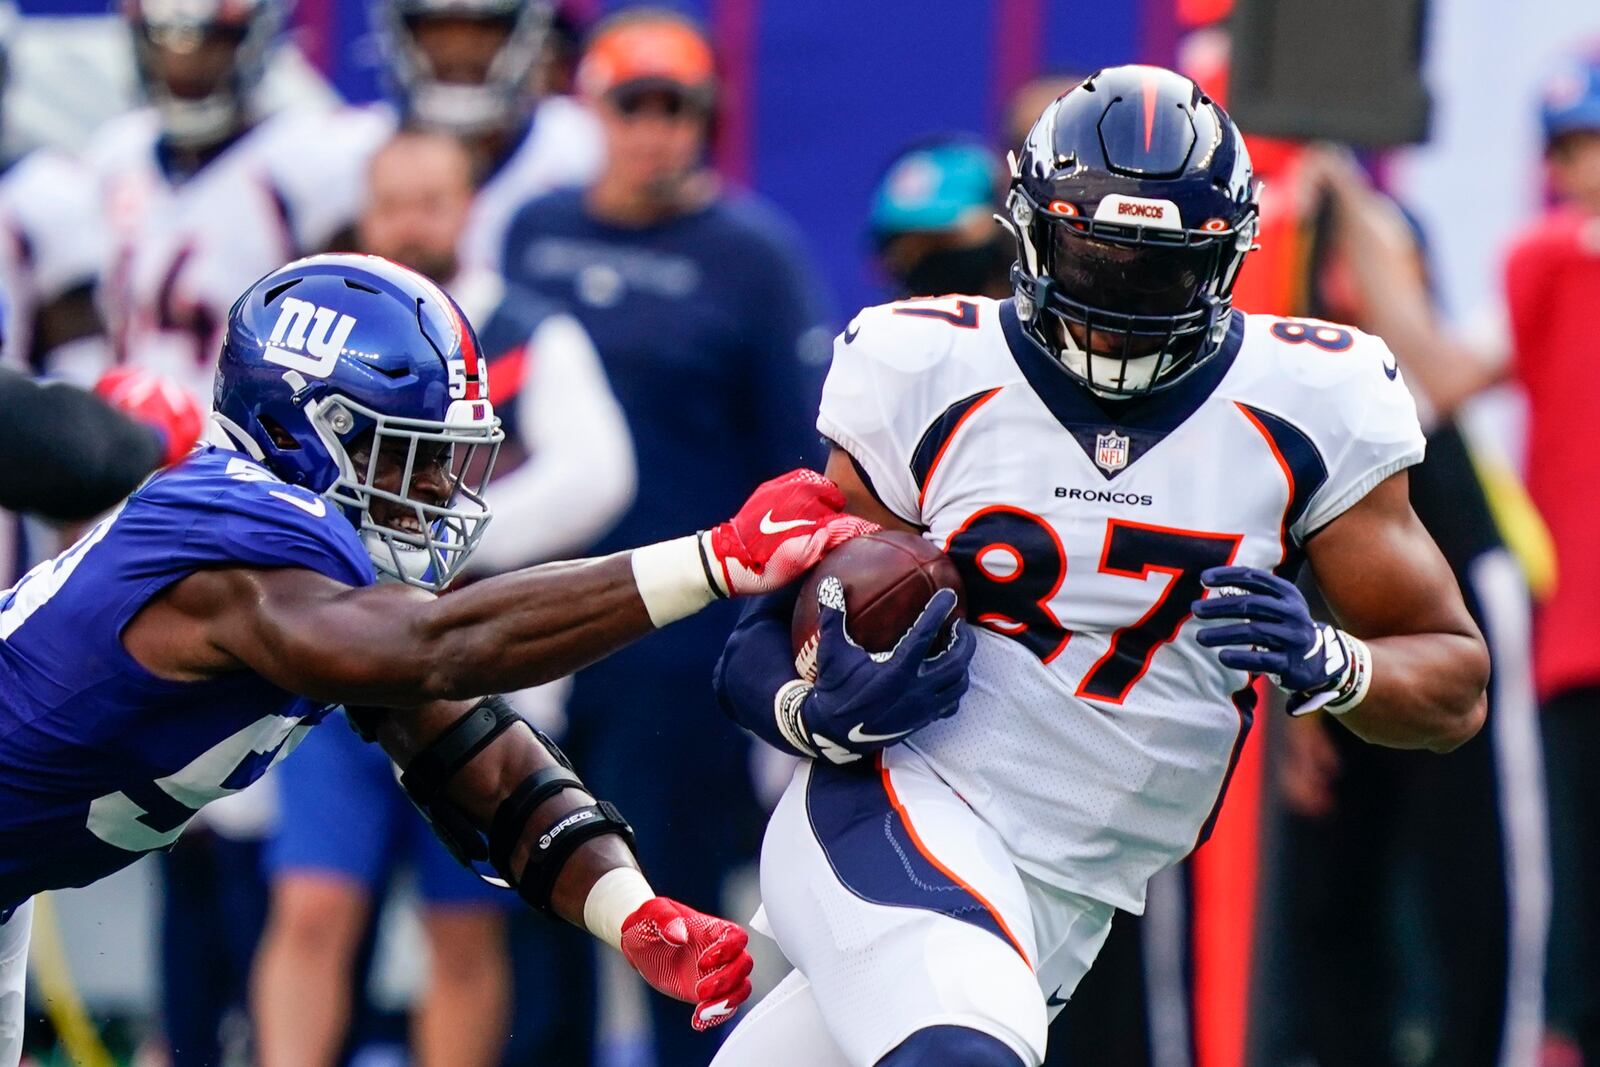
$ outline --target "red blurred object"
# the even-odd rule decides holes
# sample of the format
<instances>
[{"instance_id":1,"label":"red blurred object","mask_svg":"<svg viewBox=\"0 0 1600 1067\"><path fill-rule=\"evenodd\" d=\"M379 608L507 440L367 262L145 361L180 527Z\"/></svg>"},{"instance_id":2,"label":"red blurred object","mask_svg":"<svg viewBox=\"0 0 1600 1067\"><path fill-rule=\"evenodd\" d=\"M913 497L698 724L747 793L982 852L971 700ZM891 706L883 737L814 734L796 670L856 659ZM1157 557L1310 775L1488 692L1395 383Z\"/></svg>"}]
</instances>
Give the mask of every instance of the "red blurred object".
<instances>
[{"instance_id":1,"label":"red blurred object","mask_svg":"<svg viewBox=\"0 0 1600 1067\"><path fill-rule=\"evenodd\" d=\"M800 592L792 624L792 639L800 673L814 673L819 614L818 587L825 577L837 577L843 585L847 610L846 627L850 638L868 652L890 652L921 615L934 593L946 587L957 591L958 605L952 619L964 614L964 588L959 574L952 560L934 544L917 535L901 531L879 531L854 538L825 556L807 577Z\"/></svg>"},{"instance_id":2,"label":"red blurred object","mask_svg":"<svg viewBox=\"0 0 1600 1067\"><path fill-rule=\"evenodd\" d=\"M203 410L190 394L174 383L140 368L118 367L107 372L95 385L94 392L113 406L157 431L166 443L162 464L168 466L181 460L193 448L201 433L205 416Z\"/></svg>"},{"instance_id":3,"label":"red blurred object","mask_svg":"<svg viewBox=\"0 0 1600 1067\"><path fill-rule=\"evenodd\" d=\"M1230 14L1233 6L1232 0L1177 0L1177 10L1179 21L1183 26L1193 28L1210 25L1221 21Z\"/></svg>"}]
</instances>

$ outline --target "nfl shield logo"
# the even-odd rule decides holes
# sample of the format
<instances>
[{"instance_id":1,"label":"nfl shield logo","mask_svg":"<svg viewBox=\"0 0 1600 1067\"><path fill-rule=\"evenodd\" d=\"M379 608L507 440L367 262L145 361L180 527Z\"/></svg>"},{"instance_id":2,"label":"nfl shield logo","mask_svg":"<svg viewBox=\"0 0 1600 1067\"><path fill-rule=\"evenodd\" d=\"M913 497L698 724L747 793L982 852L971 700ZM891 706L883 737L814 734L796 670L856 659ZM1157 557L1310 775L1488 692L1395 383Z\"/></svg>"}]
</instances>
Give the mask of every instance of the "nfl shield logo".
<instances>
[{"instance_id":1,"label":"nfl shield logo","mask_svg":"<svg viewBox=\"0 0 1600 1067\"><path fill-rule=\"evenodd\" d=\"M1107 433L1101 433L1096 435L1095 462L1100 468L1109 474L1125 468L1128 460L1129 438L1112 430Z\"/></svg>"}]
</instances>

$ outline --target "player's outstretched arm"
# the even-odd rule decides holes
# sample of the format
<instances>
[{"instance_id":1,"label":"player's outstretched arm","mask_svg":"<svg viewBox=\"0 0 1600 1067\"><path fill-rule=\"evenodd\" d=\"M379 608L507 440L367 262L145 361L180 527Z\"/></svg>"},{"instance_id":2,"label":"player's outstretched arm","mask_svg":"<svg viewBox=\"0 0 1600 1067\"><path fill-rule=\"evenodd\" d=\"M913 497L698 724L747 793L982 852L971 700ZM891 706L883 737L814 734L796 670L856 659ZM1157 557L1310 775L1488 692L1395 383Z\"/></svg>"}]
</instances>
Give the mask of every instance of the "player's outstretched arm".
<instances>
[{"instance_id":1,"label":"player's outstretched arm","mask_svg":"<svg viewBox=\"0 0 1600 1067\"><path fill-rule=\"evenodd\" d=\"M865 527L859 520L839 513L844 500L836 487L814 472L802 471L763 484L734 518L707 532L603 558L545 565L491 578L439 598L398 585L354 589L303 568L202 571L190 576L149 606L124 633L124 643L140 663L163 677L188 678L244 667L291 691L323 701L400 707L519 689L567 675L657 628L700 609L719 596L755 594L790 583L827 550Z\"/></svg>"},{"instance_id":2,"label":"player's outstretched arm","mask_svg":"<svg viewBox=\"0 0 1600 1067\"><path fill-rule=\"evenodd\" d=\"M1487 648L1467 610L1448 565L1410 507L1404 472L1391 476L1305 543L1305 551L1321 590L1340 627L1313 624L1297 592L1280 578L1247 568L1217 568L1202 577L1214 593L1194 606L1197 617L1218 622L1201 629L1200 643L1219 648L1225 665L1272 675L1291 694L1290 711L1302 712L1324 707L1361 738L1385 746L1449 751L1472 737L1484 722L1489 661Z\"/></svg>"},{"instance_id":3,"label":"player's outstretched arm","mask_svg":"<svg viewBox=\"0 0 1600 1067\"><path fill-rule=\"evenodd\" d=\"M618 950L659 992L697 1004L692 1025L701 1030L725 1021L750 994L747 936L737 925L656 895L636 865L629 831L618 812L593 798L555 744L528 726L498 696L474 703L442 701L403 711L350 707L350 720L368 738L377 741L403 770L402 783L446 845L464 861L486 861L532 906L583 927Z\"/></svg>"}]
</instances>

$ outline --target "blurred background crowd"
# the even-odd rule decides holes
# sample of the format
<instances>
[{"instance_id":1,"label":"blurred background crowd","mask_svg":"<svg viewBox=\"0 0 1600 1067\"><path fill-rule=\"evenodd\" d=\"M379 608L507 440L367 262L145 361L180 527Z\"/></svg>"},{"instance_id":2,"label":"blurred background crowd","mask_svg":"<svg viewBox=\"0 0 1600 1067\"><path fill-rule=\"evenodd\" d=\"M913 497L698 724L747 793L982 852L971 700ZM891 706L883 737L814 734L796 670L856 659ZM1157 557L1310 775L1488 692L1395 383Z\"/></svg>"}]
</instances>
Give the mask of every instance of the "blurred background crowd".
<instances>
[{"instance_id":1,"label":"blurred background crowd","mask_svg":"<svg viewBox=\"0 0 1600 1067\"><path fill-rule=\"evenodd\" d=\"M508 441L478 573L651 542L731 510L761 478L820 457L812 420L833 337L859 306L913 294L1009 294L1013 244L990 217L1007 187L1006 157L1047 102L1099 66L1140 60L1182 69L1233 110L1264 179L1263 234L1235 295L1243 310L1351 322L1388 340L1425 415L1430 455L1412 474L1413 504L1452 564L1495 654L1489 728L1450 756L1371 749L1320 718L1261 717L1211 842L1152 886L1146 916L1119 916L1104 953L1053 1031L1050 1063L1120 1067L1600 1067L1600 794L1600 466L1600 340L1600 9L1590 0L1205 0L687 1L653 8L596 0L144 0L36 0L0 7L0 291L5 369L92 388L171 438L205 405L228 306L260 274L327 248L376 252L422 271L452 294L478 329ZM385 757L335 720L260 784L209 807L168 852L88 890L54 894L35 922L30 1047L40 1063L171 1064L683 1067L708 1061L716 1037L691 1033L683 1007L646 995L583 934L538 920L457 868L402 797ZM560 683L514 695L519 710L555 735L638 830L643 864L660 891L743 920L754 909L753 863L765 812L787 771L718 713L707 680L732 618L713 609ZM73 524L0 514L0 587L71 538Z\"/></svg>"}]
</instances>

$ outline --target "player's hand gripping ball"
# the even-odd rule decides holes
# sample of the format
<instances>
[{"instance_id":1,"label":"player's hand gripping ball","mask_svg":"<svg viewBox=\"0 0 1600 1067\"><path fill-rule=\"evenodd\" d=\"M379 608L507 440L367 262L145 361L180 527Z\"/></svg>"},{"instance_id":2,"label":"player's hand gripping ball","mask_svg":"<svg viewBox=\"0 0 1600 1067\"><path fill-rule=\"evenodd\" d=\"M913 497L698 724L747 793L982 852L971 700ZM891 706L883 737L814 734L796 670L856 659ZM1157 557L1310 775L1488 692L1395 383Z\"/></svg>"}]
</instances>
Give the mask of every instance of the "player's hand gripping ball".
<instances>
[{"instance_id":1,"label":"player's hand gripping ball","mask_svg":"<svg viewBox=\"0 0 1600 1067\"><path fill-rule=\"evenodd\" d=\"M748 938L741 926L720 918L703 914L676 901L658 896L642 905L623 922L621 948L626 959L653 988L673 998L696 1004L691 1025L700 1032L729 1020L752 992L750 977L753 963L746 949Z\"/></svg>"},{"instance_id":2,"label":"player's hand gripping ball","mask_svg":"<svg viewBox=\"0 0 1600 1067\"><path fill-rule=\"evenodd\" d=\"M878 529L877 525L843 512L845 500L838 486L820 474L803 468L761 484L734 517L712 529L704 538L709 576L723 596L744 596L770 592L791 583L813 566L825 553L853 537Z\"/></svg>"},{"instance_id":3,"label":"player's hand gripping ball","mask_svg":"<svg viewBox=\"0 0 1600 1067\"><path fill-rule=\"evenodd\" d=\"M876 532L857 539L825 558L802 588L792 627L799 681L780 694L780 727L792 742L838 764L850 763L900 740L933 721L955 714L968 685L968 668L978 641L961 619L962 584L953 563L931 543L906 532Z\"/></svg>"}]
</instances>

